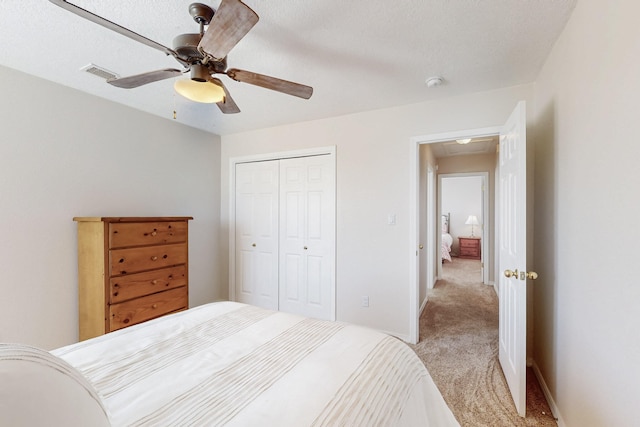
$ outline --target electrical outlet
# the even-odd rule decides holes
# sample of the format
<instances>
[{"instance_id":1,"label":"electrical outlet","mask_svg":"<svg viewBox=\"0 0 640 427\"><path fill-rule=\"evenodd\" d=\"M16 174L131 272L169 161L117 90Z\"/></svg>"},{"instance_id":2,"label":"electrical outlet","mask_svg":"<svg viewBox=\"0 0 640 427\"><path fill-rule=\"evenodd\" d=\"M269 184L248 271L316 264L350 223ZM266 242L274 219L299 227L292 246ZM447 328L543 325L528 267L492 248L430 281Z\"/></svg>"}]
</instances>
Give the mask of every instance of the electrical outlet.
<instances>
[{"instance_id":1,"label":"electrical outlet","mask_svg":"<svg viewBox=\"0 0 640 427\"><path fill-rule=\"evenodd\" d=\"M364 296L362 297L362 301L361 303L362 307L369 307L369 298L368 296Z\"/></svg>"}]
</instances>

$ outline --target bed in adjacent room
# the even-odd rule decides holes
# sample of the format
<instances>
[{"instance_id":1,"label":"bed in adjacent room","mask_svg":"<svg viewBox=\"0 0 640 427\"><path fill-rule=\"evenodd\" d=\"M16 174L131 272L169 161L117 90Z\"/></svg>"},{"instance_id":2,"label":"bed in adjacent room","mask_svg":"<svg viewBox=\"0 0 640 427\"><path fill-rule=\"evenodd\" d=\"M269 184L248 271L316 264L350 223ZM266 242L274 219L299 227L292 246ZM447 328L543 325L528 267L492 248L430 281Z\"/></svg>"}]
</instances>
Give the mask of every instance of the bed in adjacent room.
<instances>
[{"instance_id":1,"label":"bed in adjacent room","mask_svg":"<svg viewBox=\"0 0 640 427\"><path fill-rule=\"evenodd\" d=\"M441 215L441 234L442 232L441 241L441 256L442 262L446 261L452 262L451 255L450 255L452 247L453 241L453 237L449 234L450 220L450 213Z\"/></svg>"},{"instance_id":2,"label":"bed in adjacent room","mask_svg":"<svg viewBox=\"0 0 640 427\"><path fill-rule=\"evenodd\" d=\"M365 328L343 323L317 320L232 302L218 302L197 307L48 352L17 346L0 345L0 377L18 373L9 366L11 361L29 359L15 354L31 354L30 358L56 367L56 374L80 385L87 404L85 410L75 396L72 407L107 420L84 425L141 426L198 425L269 426L459 426L422 362L406 344L396 338ZM47 395L47 399L64 399L64 392L57 393L46 383L30 391L27 406L36 404L38 395ZM11 395L14 403L1 408L7 417L13 411L22 411L19 394L16 390L4 390L0 396ZM28 380L13 381L21 387L28 387ZM30 378L20 372L21 378Z\"/></svg>"}]
</instances>

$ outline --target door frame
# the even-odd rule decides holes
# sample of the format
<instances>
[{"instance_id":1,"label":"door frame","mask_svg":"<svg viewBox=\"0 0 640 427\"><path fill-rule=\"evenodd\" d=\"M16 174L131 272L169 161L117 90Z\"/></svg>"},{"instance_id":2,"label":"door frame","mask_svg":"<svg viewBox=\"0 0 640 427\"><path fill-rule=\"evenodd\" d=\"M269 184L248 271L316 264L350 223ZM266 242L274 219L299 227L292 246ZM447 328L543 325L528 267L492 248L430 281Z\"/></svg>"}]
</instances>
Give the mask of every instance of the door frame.
<instances>
[{"instance_id":1,"label":"door frame","mask_svg":"<svg viewBox=\"0 0 640 427\"><path fill-rule=\"evenodd\" d=\"M235 258L236 247L235 242L236 227L235 218L236 193L235 178L236 163L244 163L276 160L300 157L308 157L322 155L329 155L333 165L334 173L337 173L336 164L336 145L289 151L265 153L246 156L233 157L229 159L229 232L228 236L229 250L229 300L236 301L235 288L236 284L235 269L236 265ZM334 249L334 270L333 285L331 291L331 320L336 320L337 280L336 282L337 260L337 238L334 233L333 239ZM334 214L337 213L337 175L334 180L334 193L336 196L336 208ZM337 226L337 218L334 218Z\"/></svg>"},{"instance_id":2,"label":"door frame","mask_svg":"<svg viewBox=\"0 0 640 427\"><path fill-rule=\"evenodd\" d=\"M489 267L492 257L488 256L489 241L486 237L491 235L491 224L489 216L489 172L464 172L462 173L453 173L439 174L437 182L438 183L437 192L437 208L439 216L443 215L442 208L442 179L451 178L478 177L482 179L482 210L483 222L480 227L481 241L481 262L483 263L482 272L482 280L483 284L489 284ZM436 234L437 242L436 248L441 248L442 234ZM438 279L442 278L442 263L438 263L437 271Z\"/></svg>"},{"instance_id":3,"label":"door frame","mask_svg":"<svg viewBox=\"0 0 640 427\"><path fill-rule=\"evenodd\" d=\"M410 261L409 272L410 287L409 298L409 342L413 344L417 343L419 339L419 317L420 313L419 306L419 265L417 253L419 245L419 191L419 146L421 145L466 138L475 138L499 135L503 125L489 127L479 128L410 137L409 158L410 162L409 167L410 190L409 199L409 227L410 235L408 253Z\"/></svg>"},{"instance_id":4,"label":"door frame","mask_svg":"<svg viewBox=\"0 0 640 427\"><path fill-rule=\"evenodd\" d=\"M438 214L435 207L437 198L437 171L430 164L427 169L427 187L426 191L427 203L427 216L426 220L427 226L427 231L436 229ZM426 239L427 255L427 289L433 289L437 280L438 272L437 261L439 261L439 257L436 257L436 249L439 243L433 239ZM423 305L420 308L420 314L426 304L428 298L425 296ZM421 223L419 219L418 224Z\"/></svg>"}]
</instances>

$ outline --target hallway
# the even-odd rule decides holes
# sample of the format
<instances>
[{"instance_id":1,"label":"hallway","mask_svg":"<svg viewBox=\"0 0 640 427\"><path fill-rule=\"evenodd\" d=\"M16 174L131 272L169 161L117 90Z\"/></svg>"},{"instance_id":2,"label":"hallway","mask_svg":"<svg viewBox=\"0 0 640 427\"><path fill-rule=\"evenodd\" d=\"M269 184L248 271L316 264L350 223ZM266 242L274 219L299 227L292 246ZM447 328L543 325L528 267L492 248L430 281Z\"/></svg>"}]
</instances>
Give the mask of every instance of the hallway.
<instances>
[{"instance_id":1,"label":"hallway","mask_svg":"<svg viewBox=\"0 0 640 427\"><path fill-rule=\"evenodd\" d=\"M454 258L452 263L446 262L443 266L443 276L429 292L429 300L420 319L420 341L414 348L427 367L440 391L462 426L556 426L543 394L531 370L527 374L527 418L520 418L517 414L498 361L498 299L493 287L481 283L480 261Z\"/></svg>"}]
</instances>

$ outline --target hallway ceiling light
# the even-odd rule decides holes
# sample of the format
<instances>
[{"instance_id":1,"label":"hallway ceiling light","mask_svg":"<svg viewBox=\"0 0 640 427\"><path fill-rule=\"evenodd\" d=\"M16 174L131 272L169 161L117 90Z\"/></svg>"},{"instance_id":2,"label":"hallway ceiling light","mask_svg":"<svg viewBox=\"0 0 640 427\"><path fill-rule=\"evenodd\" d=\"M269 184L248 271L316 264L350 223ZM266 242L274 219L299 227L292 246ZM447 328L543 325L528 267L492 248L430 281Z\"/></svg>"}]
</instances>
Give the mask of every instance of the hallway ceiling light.
<instances>
[{"instance_id":1,"label":"hallway ceiling light","mask_svg":"<svg viewBox=\"0 0 640 427\"><path fill-rule=\"evenodd\" d=\"M467 138L463 139L458 139L455 141L459 144L469 144L467 143L471 142L471 138Z\"/></svg>"},{"instance_id":2,"label":"hallway ceiling light","mask_svg":"<svg viewBox=\"0 0 640 427\"><path fill-rule=\"evenodd\" d=\"M443 78L439 76L432 76L434 77L427 78L425 82L428 88L432 88L440 86L443 82Z\"/></svg>"}]
</instances>

